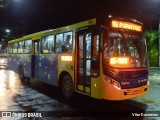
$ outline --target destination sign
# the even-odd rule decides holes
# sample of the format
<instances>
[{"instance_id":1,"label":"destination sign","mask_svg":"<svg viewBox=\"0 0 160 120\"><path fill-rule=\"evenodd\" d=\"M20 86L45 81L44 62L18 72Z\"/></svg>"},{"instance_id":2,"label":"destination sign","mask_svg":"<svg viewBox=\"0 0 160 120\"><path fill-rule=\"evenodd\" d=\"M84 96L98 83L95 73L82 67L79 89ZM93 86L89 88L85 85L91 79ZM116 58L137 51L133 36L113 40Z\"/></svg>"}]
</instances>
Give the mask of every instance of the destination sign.
<instances>
[{"instance_id":1,"label":"destination sign","mask_svg":"<svg viewBox=\"0 0 160 120\"><path fill-rule=\"evenodd\" d=\"M140 31L138 32L142 31L142 26L140 25L128 22L120 21L116 20L112 20L112 27L115 28L119 28L131 30L136 31Z\"/></svg>"}]
</instances>

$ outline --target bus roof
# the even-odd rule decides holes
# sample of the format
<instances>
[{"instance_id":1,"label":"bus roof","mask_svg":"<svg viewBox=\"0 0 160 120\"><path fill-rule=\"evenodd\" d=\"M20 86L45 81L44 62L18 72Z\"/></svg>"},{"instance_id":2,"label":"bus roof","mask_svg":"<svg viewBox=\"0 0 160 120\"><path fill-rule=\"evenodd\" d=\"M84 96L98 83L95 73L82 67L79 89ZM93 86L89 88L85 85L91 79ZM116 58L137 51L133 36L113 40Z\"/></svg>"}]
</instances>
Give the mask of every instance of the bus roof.
<instances>
[{"instance_id":1,"label":"bus roof","mask_svg":"<svg viewBox=\"0 0 160 120\"><path fill-rule=\"evenodd\" d=\"M67 31L75 30L79 28L87 26L94 25L96 24L96 18L92 18L94 19L90 19L85 21L70 25L67 26L54 29L52 29L46 30L31 34L24 36L23 37L12 40L11 40L7 43L12 43L25 40L29 39L36 40L41 38L42 36L50 34L55 34Z\"/></svg>"}]
</instances>

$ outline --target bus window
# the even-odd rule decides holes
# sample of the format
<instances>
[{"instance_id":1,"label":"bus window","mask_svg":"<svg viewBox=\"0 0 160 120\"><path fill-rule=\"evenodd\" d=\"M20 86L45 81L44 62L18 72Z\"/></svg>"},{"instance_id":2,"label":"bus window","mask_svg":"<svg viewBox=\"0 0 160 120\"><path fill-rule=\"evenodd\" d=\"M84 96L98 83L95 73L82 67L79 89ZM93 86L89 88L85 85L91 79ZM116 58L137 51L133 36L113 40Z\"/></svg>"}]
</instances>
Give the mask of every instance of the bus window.
<instances>
[{"instance_id":1,"label":"bus window","mask_svg":"<svg viewBox=\"0 0 160 120\"><path fill-rule=\"evenodd\" d=\"M64 33L64 43L63 41L64 44L67 49L67 51L71 52L72 48L72 32L68 32Z\"/></svg>"},{"instance_id":2,"label":"bus window","mask_svg":"<svg viewBox=\"0 0 160 120\"><path fill-rule=\"evenodd\" d=\"M85 37L86 41L86 56L87 58L91 58L91 33L87 33L89 34L86 34L86 39Z\"/></svg>"},{"instance_id":3,"label":"bus window","mask_svg":"<svg viewBox=\"0 0 160 120\"><path fill-rule=\"evenodd\" d=\"M17 53L18 43L14 43L13 46L13 53Z\"/></svg>"},{"instance_id":4,"label":"bus window","mask_svg":"<svg viewBox=\"0 0 160 120\"><path fill-rule=\"evenodd\" d=\"M85 45L86 49L86 70L88 70L86 73L86 75L90 75L91 63L91 33L88 33L88 35L87 33L85 37L87 38L85 38L86 42L86 47Z\"/></svg>"},{"instance_id":5,"label":"bus window","mask_svg":"<svg viewBox=\"0 0 160 120\"><path fill-rule=\"evenodd\" d=\"M32 40L26 40L24 45L25 45L24 49L24 53L28 53L27 54L31 53L32 49Z\"/></svg>"},{"instance_id":6,"label":"bus window","mask_svg":"<svg viewBox=\"0 0 160 120\"><path fill-rule=\"evenodd\" d=\"M59 34L57 34L56 37L56 45L55 52L57 53L61 53L62 52L63 38L63 33Z\"/></svg>"},{"instance_id":7,"label":"bus window","mask_svg":"<svg viewBox=\"0 0 160 120\"><path fill-rule=\"evenodd\" d=\"M99 58L98 60L99 56L99 35L94 35L93 38L93 50L92 63L93 64L92 69L98 69L99 67L98 63L99 65Z\"/></svg>"},{"instance_id":8,"label":"bus window","mask_svg":"<svg viewBox=\"0 0 160 120\"><path fill-rule=\"evenodd\" d=\"M67 33L62 34L64 33L58 34L56 36L56 46L55 51L56 53L71 52L72 50L72 32L65 32Z\"/></svg>"},{"instance_id":9,"label":"bus window","mask_svg":"<svg viewBox=\"0 0 160 120\"><path fill-rule=\"evenodd\" d=\"M133 33L135 34L127 33L113 33L113 31L110 35L110 41L108 47L108 51L110 52L105 53L105 52L103 53L107 55L103 55L108 57L104 57L105 59L106 64L113 67L125 68L142 67L147 66L147 64L145 56L146 56L145 51L145 46L143 42L141 41L144 41L142 36L139 34ZM108 55L106 54L109 53Z\"/></svg>"},{"instance_id":10,"label":"bus window","mask_svg":"<svg viewBox=\"0 0 160 120\"><path fill-rule=\"evenodd\" d=\"M93 59L96 58L94 59L98 58L99 46L99 35L95 35L93 38Z\"/></svg>"},{"instance_id":11,"label":"bus window","mask_svg":"<svg viewBox=\"0 0 160 120\"><path fill-rule=\"evenodd\" d=\"M8 51L8 52L10 55L13 51L13 44L9 44Z\"/></svg>"},{"instance_id":12,"label":"bus window","mask_svg":"<svg viewBox=\"0 0 160 120\"><path fill-rule=\"evenodd\" d=\"M37 54L39 53L39 41L37 40L38 41L34 41L34 53Z\"/></svg>"},{"instance_id":13,"label":"bus window","mask_svg":"<svg viewBox=\"0 0 160 120\"><path fill-rule=\"evenodd\" d=\"M24 43L24 41L22 41L18 43L18 53L23 53Z\"/></svg>"},{"instance_id":14,"label":"bus window","mask_svg":"<svg viewBox=\"0 0 160 120\"><path fill-rule=\"evenodd\" d=\"M49 36L44 36L42 39L41 43L42 43L41 49L41 53L53 53L54 43L54 35L47 35Z\"/></svg>"}]
</instances>

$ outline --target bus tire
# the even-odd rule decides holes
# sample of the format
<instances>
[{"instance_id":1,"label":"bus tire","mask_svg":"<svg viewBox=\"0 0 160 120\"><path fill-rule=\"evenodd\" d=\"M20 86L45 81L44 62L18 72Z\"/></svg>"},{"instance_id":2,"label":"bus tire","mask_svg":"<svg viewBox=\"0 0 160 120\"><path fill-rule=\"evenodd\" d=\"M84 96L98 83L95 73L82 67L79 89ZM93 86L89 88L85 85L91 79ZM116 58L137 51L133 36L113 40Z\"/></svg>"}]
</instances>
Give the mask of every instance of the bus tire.
<instances>
[{"instance_id":1,"label":"bus tire","mask_svg":"<svg viewBox=\"0 0 160 120\"><path fill-rule=\"evenodd\" d=\"M72 78L68 75L65 75L62 79L61 89L63 97L64 97L68 100L72 98L74 93L74 86Z\"/></svg>"},{"instance_id":2,"label":"bus tire","mask_svg":"<svg viewBox=\"0 0 160 120\"><path fill-rule=\"evenodd\" d=\"M24 71L23 67L21 65L19 68L19 77L21 81L24 81L25 80Z\"/></svg>"}]
</instances>

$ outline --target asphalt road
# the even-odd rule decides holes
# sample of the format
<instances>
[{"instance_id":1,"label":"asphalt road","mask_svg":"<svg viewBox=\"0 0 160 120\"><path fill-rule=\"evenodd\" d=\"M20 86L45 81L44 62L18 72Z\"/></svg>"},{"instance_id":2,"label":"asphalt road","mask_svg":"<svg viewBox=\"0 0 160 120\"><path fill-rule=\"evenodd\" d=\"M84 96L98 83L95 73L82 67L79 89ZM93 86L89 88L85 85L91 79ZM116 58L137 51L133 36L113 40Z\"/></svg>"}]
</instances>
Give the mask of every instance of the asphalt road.
<instances>
[{"instance_id":1,"label":"asphalt road","mask_svg":"<svg viewBox=\"0 0 160 120\"><path fill-rule=\"evenodd\" d=\"M51 120L55 119L58 120L78 120L98 120L105 119L103 120L110 119L118 119L127 120L131 118L137 120L156 120L160 119L160 113L155 111L160 111L160 84L159 69L151 69L149 74L150 84L151 82L150 90L149 94L143 96L135 99L122 101L117 101L97 100L77 93L71 101L67 101L62 98L57 88L50 85L45 84L38 81L33 80L22 82L19 79L19 75L9 70L1 69L0 72L0 116L2 116L2 111L4 117L0 117L0 119L5 120L10 120L15 119L24 120L22 119L31 120L33 119L40 120L46 119ZM142 115L139 117L139 113L141 114L145 113L148 114L154 114L154 115L158 114L159 117L145 117ZM7 113L13 117L6 117Z\"/></svg>"}]
</instances>

